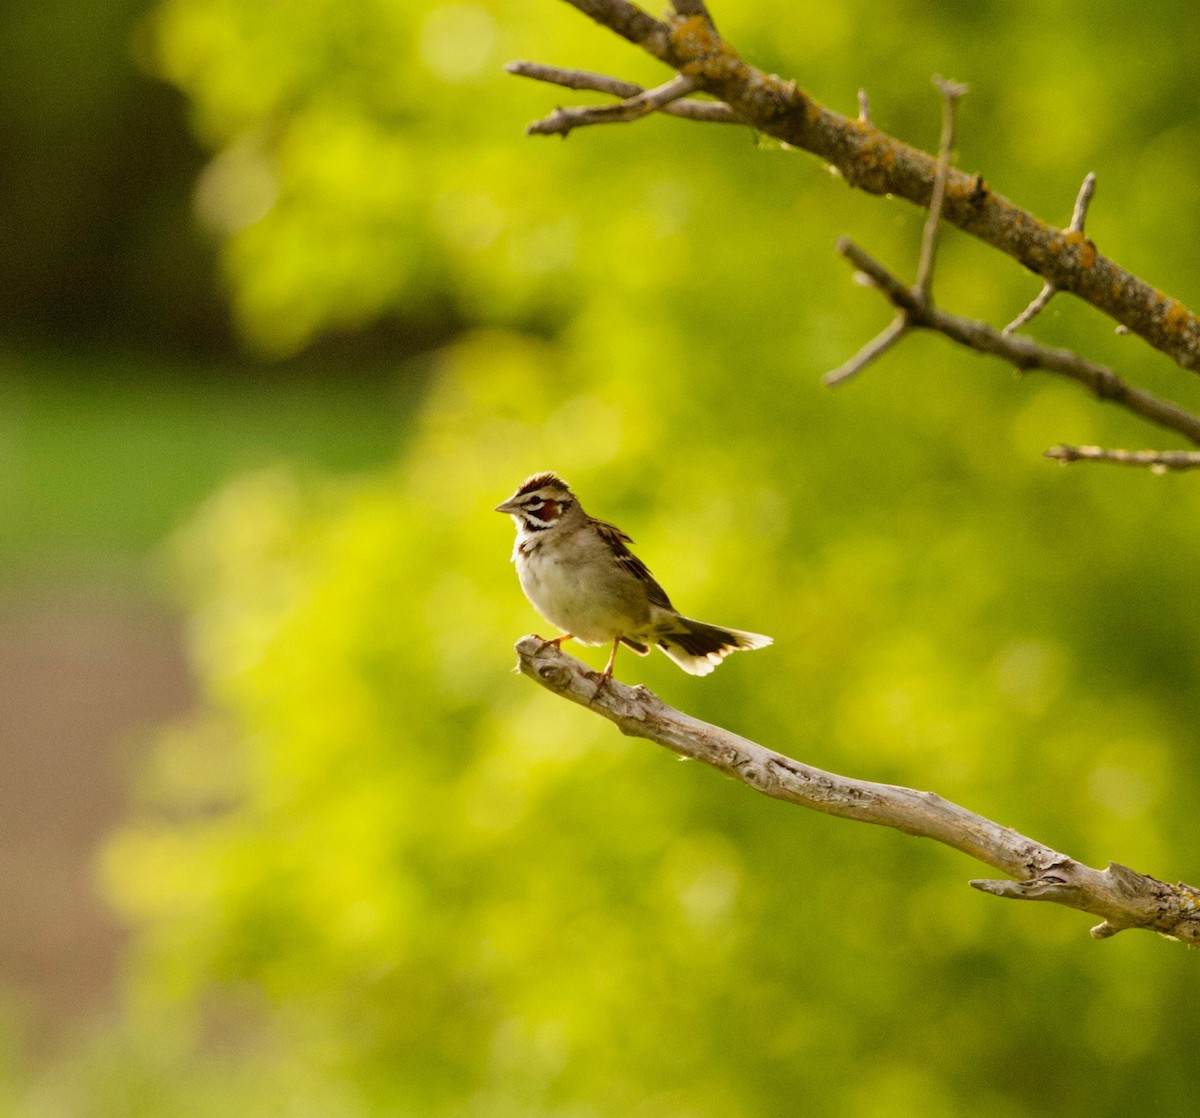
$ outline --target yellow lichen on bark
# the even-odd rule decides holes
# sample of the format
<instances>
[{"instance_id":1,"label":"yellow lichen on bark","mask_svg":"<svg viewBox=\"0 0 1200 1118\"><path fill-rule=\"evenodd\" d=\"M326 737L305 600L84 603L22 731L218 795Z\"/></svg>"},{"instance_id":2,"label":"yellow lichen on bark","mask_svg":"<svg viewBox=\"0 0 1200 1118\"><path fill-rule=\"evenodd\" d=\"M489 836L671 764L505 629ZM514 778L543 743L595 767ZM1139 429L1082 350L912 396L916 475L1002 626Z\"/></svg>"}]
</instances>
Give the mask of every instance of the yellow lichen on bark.
<instances>
[{"instance_id":1,"label":"yellow lichen on bark","mask_svg":"<svg viewBox=\"0 0 1200 1118\"><path fill-rule=\"evenodd\" d=\"M746 63L716 31L708 20L701 16L689 16L671 20L669 35L673 63L682 75L692 79L703 89L748 107L749 124L760 127L768 121L789 112L799 104L804 107L809 126L820 114L820 108L791 81L786 81L777 75L765 73Z\"/></svg>"},{"instance_id":2,"label":"yellow lichen on bark","mask_svg":"<svg viewBox=\"0 0 1200 1118\"><path fill-rule=\"evenodd\" d=\"M1163 317L1164 326L1168 330L1175 333L1179 333L1183 331L1191 319L1190 313L1186 307L1177 300L1168 297L1165 301L1166 307Z\"/></svg>"},{"instance_id":3,"label":"yellow lichen on bark","mask_svg":"<svg viewBox=\"0 0 1200 1118\"><path fill-rule=\"evenodd\" d=\"M1079 263L1084 268L1090 268L1095 265L1097 258L1097 251L1093 243L1082 231L1070 230L1065 233L1063 238L1066 243L1077 248Z\"/></svg>"},{"instance_id":4,"label":"yellow lichen on bark","mask_svg":"<svg viewBox=\"0 0 1200 1118\"><path fill-rule=\"evenodd\" d=\"M745 64L725 41L719 35L709 21L702 16L695 15L673 20L671 24L670 39L672 48L687 59L679 70L685 76L702 81L725 82L735 77L745 68Z\"/></svg>"}]
</instances>

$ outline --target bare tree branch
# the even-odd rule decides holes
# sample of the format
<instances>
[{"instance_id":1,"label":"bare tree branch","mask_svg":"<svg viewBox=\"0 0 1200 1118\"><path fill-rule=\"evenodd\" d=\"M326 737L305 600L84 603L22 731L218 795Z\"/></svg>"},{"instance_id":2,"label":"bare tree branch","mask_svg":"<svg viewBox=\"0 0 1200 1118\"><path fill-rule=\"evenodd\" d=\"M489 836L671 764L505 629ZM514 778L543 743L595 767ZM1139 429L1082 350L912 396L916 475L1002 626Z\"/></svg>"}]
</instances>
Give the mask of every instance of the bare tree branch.
<instances>
[{"instance_id":1,"label":"bare tree branch","mask_svg":"<svg viewBox=\"0 0 1200 1118\"><path fill-rule=\"evenodd\" d=\"M1006 335L986 323L950 314L922 301L915 292L876 260L844 237L837 244L838 251L872 282L906 318L910 327L931 329L970 349L1000 357L1021 371L1042 370L1070 378L1085 386L1098 399L1113 403L1159 426L1177 432L1200 446L1200 417L1131 385L1105 366L1087 360L1070 350L1046 346L1022 335Z\"/></svg>"},{"instance_id":2,"label":"bare tree branch","mask_svg":"<svg viewBox=\"0 0 1200 1118\"><path fill-rule=\"evenodd\" d=\"M984 893L1017 899L1050 901L1100 917L1102 922L1090 930L1094 938L1105 938L1130 927L1153 930L1194 945L1200 944L1200 891L1182 883L1171 885L1112 862L1106 870L1092 869L1043 844L929 792L859 780L820 770L671 708L646 689L611 681L597 693L599 674L537 636L525 636L516 645L519 670L549 690L612 721L626 735L645 738L686 757L703 762L763 794L833 816L885 826L947 845L1017 880L974 880L970 884Z\"/></svg>"},{"instance_id":3,"label":"bare tree branch","mask_svg":"<svg viewBox=\"0 0 1200 1118\"><path fill-rule=\"evenodd\" d=\"M638 84L587 71L561 68L528 61L513 61L504 66L507 72L567 88L606 93L628 101L646 92L645 88ZM658 106L658 112L701 122L716 123L745 124L728 106L720 102L683 98Z\"/></svg>"},{"instance_id":4,"label":"bare tree branch","mask_svg":"<svg viewBox=\"0 0 1200 1118\"><path fill-rule=\"evenodd\" d=\"M645 92L645 88L636 83L589 71L559 67L526 60L515 60L506 64L504 70L509 73L575 90L596 91L627 99Z\"/></svg>"},{"instance_id":5,"label":"bare tree branch","mask_svg":"<svg viewBox=\"0 0 1200 1118\"><path fill-rule=\"evenodd\" d=\"M669 46L670 26L654 19L628 0L567 0L573 7L632 43L641 47L658 59L664 60Z\"/></svg>"},{"instance_id":6,"label":"bare tree branch","mask_svg":"<svg viewBox=\"0 0 1200 1118\"><path fill-rule=\"evenodd\" d=\"M564 137L575 128L590 125L631 122L677 102L695 89L695 85L690 78L677 76L665 84L635 95L614 105L558 108L548 116L527 126L526 134L558 134Z\"/></svg>"},{"instance_id":7,"label":"bare tree branch","mask_svg":"<svg viewBox=\"0 0 1200 1118\"><path fill-rule=\"evenodd\" d=\"M641 48L728 105L737 116L760 131L816 155L837 169L849 184L870 193L895 195L928 209L937 175L937 159L860 120L851 120L825 107L789 81L750 66L723 40L705 14L676 15L667 22L658 21L627 0L565 0L573 7ZM990 189L981 176L950 170L946 179L943 219L1016 259L1057 289L1077 295L1188 369L1200 369L1200 318L1177 299L1169 297L1099 253L1081 230L1058 230Z\"/></svg>"},{"instance_id":8,"label":"bare tree branch","mask_svg":"<svg viewBox=\"0 0 1200 1118\"><path fill-rule=\"evenodd\" d=\"M1058 461L1065 465L1077 461L1094 461L1149 468L1152 472L1159 473L1200 469L1200 452L1110 449L1094 446L1077 446L1061 444L1044 451L1044 456Z\"/></svg>"}]
</instances>

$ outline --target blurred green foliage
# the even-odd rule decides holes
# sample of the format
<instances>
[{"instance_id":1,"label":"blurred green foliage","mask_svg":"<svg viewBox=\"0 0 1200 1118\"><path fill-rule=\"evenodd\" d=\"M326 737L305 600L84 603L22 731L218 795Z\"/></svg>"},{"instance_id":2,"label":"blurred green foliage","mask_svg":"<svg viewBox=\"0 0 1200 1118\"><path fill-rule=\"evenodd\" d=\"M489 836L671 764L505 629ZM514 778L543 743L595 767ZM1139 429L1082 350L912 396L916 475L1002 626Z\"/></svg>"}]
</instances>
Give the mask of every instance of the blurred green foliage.
<instances>
[{"instance_id":1,"label":"blurred green foliage","mask_svg":"<svg viewBox=\"0 0 1200 1118\"><path fill-rule=\"evenodd\" d=\"M679 706L821 766L936 790L1097 865L1113 858L1162 875L1200 879L1196 828L1200 511L1195 479L1044 464L1039 451L1057 440L1144 444L1155 436L1062 385L1009 372L930 338L913 338L837 395L816 382L888 318L877 296L854 288L831 243L848 232L886 260L912 267L921 215L847 190L801 154L759 151L748 132L661 119L575 134L568 143L522 140L520 126L571 95L502 76L500 63L516 55L655 81L654 64L560 4L166 0L151 28L162 71L186 91L213 158L201 193L227 234L225 261L243 322L264 347L287 353L319 334L414 304L449 305L474 328L442 350L410 442L393 470L356 482L303 478L281 467L250 473L212 497L174 546L209 705L195 722L169 730L141 781L139 812L106 856L108 888L138 935L125 1027L35 1095L58 1113L525 1116L1128 1115L1183 1098L1195 1082L1196 958L1144 934L1090 943L1084 918L1059 908L1000 904L964 887L979 867L936 846L776 805L645 744L511 675L511 640L538 625L506 563L512 529L489 509L532 469L558 468L594 513L621 524L685 611L772 634L777 645L695 681L658 656L618 668ZM865 84L879 125L928 147L939 126L933 71L973 83L961 116L961 163L1050 219L1065 220L1084 171L1100 175L1088 229L1105 249L1194 306L1198 107L1190 51L1200 14L1182 2L1135 21L1117 4L835 4L819 11L729 0L713 14L742 52L846 111ZM947 232L937 279L941 304L1004 322L1038 286L989 251ZM1196 402L1186 376L1062 298L1036 329Z\"/></svg>"}]
</instances>

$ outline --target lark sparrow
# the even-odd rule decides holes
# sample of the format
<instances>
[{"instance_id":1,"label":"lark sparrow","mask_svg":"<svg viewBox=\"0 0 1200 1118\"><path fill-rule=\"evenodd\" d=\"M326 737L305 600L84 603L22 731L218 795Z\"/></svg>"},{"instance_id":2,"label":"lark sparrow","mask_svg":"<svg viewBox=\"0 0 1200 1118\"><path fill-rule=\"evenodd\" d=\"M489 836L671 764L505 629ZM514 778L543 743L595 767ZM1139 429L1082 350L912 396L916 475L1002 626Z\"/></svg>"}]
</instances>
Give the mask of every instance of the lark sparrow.
<instances>
[{"instance_id":1,"label":"lark sparrow","mask_svg":"<svg viewBox=\"0 0 1200 1118\"><path fill-rule=\"evenodd\" d=\"M729 652L760 648L772 643L769 637L707 624L680 615L645 565L625 546L633 540L613 525L588 516L566 483L550 471L530 476L496 511L513 516L518 531L512 557L524 593L541 615L565 633L549 642L557 646L572 637L586 645L612 644L612 651L601 677L601 686L611 678L617 650L621 642L644 656L654 644L690 675L707 675Z\"/></svg>"}]
</instances>

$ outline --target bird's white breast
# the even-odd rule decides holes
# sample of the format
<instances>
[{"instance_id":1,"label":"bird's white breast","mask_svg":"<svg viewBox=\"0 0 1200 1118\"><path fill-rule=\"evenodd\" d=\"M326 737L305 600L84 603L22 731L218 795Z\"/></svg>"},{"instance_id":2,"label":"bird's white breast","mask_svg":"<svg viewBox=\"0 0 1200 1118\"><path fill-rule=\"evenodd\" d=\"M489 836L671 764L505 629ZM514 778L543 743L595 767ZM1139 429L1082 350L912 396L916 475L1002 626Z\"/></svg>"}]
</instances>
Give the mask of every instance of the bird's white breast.
<instances>
[{"instance_id":1,"label":"bird's white breast","mask_svg":"<svg viewBox=\"0 0 1200 1118\"><path fill-rule=\"evenodd\" d=\"M572 634L584 644L605 644L622 635L633 635L645 625L644 607L629 595L629 588L619 574L600 542L583 533L578 536L541 539L539 533L521 533L513 556L523 591L540 614L557 627Z\"/></svg>"}]
</instances>

